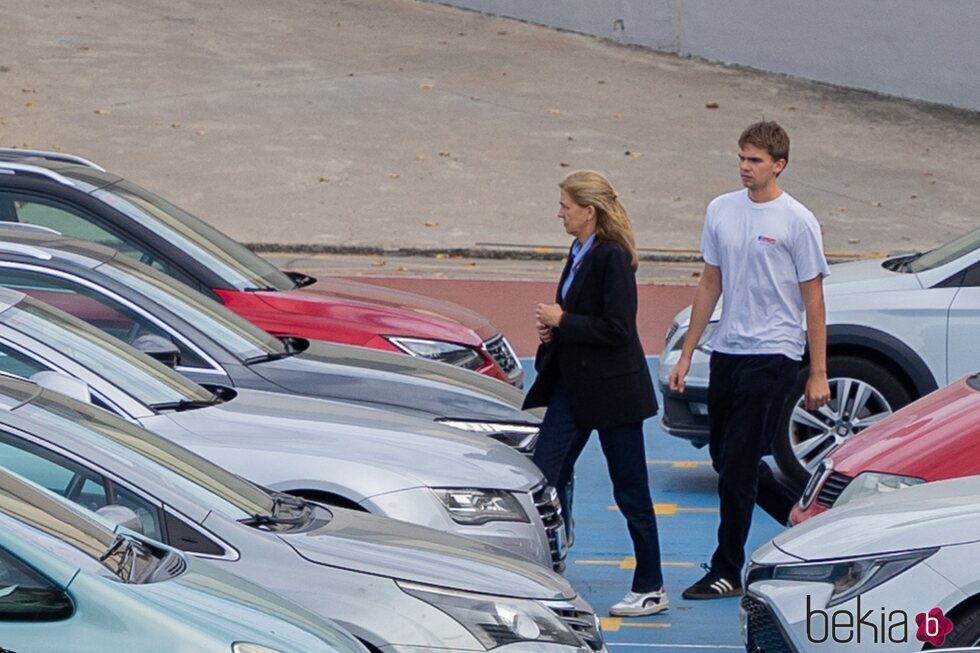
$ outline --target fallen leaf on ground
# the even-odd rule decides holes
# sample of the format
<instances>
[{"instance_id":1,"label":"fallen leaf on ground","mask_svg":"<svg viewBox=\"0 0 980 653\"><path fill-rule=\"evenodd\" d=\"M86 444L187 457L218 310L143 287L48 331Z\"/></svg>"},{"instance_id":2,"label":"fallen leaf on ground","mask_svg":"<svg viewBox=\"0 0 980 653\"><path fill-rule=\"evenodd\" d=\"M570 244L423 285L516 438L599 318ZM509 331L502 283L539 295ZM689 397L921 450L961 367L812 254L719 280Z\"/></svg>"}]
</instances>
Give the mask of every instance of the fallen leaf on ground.
<instances>
[{"instance_id":1,"label":"fallen leaf on ground","mask_svg":"<svg viewBox=\"0 0 980 653\"><path fill-rule=\"evenodd\" d=\"M320 176L318 179L319 182L324 183L328 183L332 180L330 176Z\"/></svg>"},{"instance_id":2,"label":"fallen leaf on ground","mask_svg":"<svg viewBox=\"0 0 980 653\"><path fill-rule=\"evenodd\" d=\"M415 159L418 161L422 161L426 159L425 155L419 154L420 155L416 155Z\"/></svg>"},{"instance_id":3,"label":"fallen leaf on ground","mask_svg":"<svg viewBox=\"0 0 980 653\"><path fill-rule=\"evenodd\" d=\"M447 151L440 151L438 156L447 157L451 156L451 153Z\"/></svg>"},{"instance_id":4,"label":"fallen leaf on ground","mask_svg":"<svg viewBox=\"0 0 980 653\"><path fill-rule=\"evenodd\" d=\"M792 112L796 111L797 109L795 106L791 105L787 107L787 111L791 111Z\"/></svg>"},{"instance_id":5,"label":"fallen leaf on ground","mask_svg":"<svg viewBox=\"0 0 980 653\"><path fill-rule=\"evenodd\" d=\"M195 133L199 136L202 136L206 134L206 130L202 129L197 129Z\"/></svg>"},{"instance_id":6,"label":"fallen leaf on ground","mask_svg":"<svg viewBox=\"0 0 980 653\"><path fill-rule=\"evenodd\" d=\"M434 85L431 83L421 83L420 85L419 83L419 88L423 90L429 90L433 89Z\"/></svg>"},{"instance_id":7,"label":"fallen leaf on ground","mask_svg":"<svg viewBox=\"0 0 980 653\"><path fill-rule=\"evenodd\" d=\"M439 221L435 220L427 220L424 224L425 227L436 227L440 225Z\"/></svg>"},{"instance_id":8,"label":"fallen leaf on ground","mask_svg":"<svg viewBox=\"0 0 980 653\"><path fill-rule=\"evenodd\" d=\"M177 122L170 124L171 128L180 128L181 126L181 124Z\"/></svg>"},{"instance_id":9,"label":"fallen leaf on ground","mask_svg":"<svg viewBox=\"0 0 980 653\"><path fill-rule=\"evenodd\" d=\"M717 109L720 107L719 103L715 102L712 102L705 104L705 108L710 109Z\"/></svg>"},{"instance_id":10,"label":"fallen leaf on ground","mask_svg":"<svg viewBox=\"0 0 980 653\"><path fill-rule=\"evenodd\" d=\"M565 168L570 167L570 163L566 162L561 162L559 163L560 167Z\"/></svg>"},{"instance_id":11,"label":"fallen leaf on ground","mask_svg":"<svg viewBox=\"0 0 980 653\"><path fill-rule=\"evenodd\" d=\"M552 108L549 112L553 115L559 115L563 112L558 108Z\"/></svg>"},{"instance_id":12,"label":"fallen leaf on ground","mask_svg":"<svg viewBox=\"0 0 980 653\"><path fill-rule=\"evenodd\" d=\"M848 238L847 242L850 244L857 244L861 242L862 241L858 238Z\"/></svg>"},{"instance_id":13,"label":"fallen leaf on ground","mask_svg":"<svg viewBox=\"0 0 980 653\"><path fill-rule=\"evenodd\" d=\"M918 195L916 194L911 194L910 197L910 199L917 199L918 197Z\"/></svg>"},{"instance_id":14,"label":"fallen leaf on ground","mask_svg":"<svg viewBox=\"0 0 980 653\"><path fill-rule=\"evenodd\" d=\"M448 258L446 254L442 253L438 253L434 255L436 259L440 260Z\"/></svg>"},{"instance_id":15,"label":"fallen leaf on ground","mask_svg":"<svg viewBox=\"0 0 980 653\"><path fill-rule=\"evenodd\" d=\"M641 157L643 153L633 151L631 150L626 150L624 153L625 156L633 157L634 158Z\"/></svg>"},{"instance_id":16,"label":"fallen leaf on ground","mask_svg":"<svg viewBox=\"0 0 980 653\"><path fill-rule=\"evenodd\" d=\"M388 175L389 179L395 180L400 178L400 174L396 173L391 173Z\"/></svg>"},{"instance_id":17,"label":"fallen leaf on ground","mask_svg":"<svg viewBox=\"0 0 980 653\"><path fill-rule=\"evenodd\" d=\"M875 201L871 203L872 206L877 208L882 206L882 203L879 201Z\"/></svg>"},{"instance_id":18,"label":"fallen leaf on ground","mask_svg":"<svg viewBox=\"0 0 980 653\"><path fill-rule=\"evenodd\" d=\"M101 108L93 110L95 111L93 112L98 115L108 115L112 112L108 109Z\"/></svg>"},{"instance_id":19,"label":"fallen leaf on ground","mask_svg":"<svg viewBox=\"0 0 980 653\"><path fill-rule=\"evenodd\" d=\"M612 114L613 119L620 120L624 119L624 114L620 112L615 112L617 113Z\"/></svg>"},{"instance_id":20,"label":"fallen leaf on ground","mask_svg":"<svg viewBox=\"0 0 980 653\"><path fill-rule=\"evenodd\" d=\"M386 265L386 261L382 259L383 260L378 260L374 262L371 263L372 267L382 267Z\"/></svg>"}]
</instances>

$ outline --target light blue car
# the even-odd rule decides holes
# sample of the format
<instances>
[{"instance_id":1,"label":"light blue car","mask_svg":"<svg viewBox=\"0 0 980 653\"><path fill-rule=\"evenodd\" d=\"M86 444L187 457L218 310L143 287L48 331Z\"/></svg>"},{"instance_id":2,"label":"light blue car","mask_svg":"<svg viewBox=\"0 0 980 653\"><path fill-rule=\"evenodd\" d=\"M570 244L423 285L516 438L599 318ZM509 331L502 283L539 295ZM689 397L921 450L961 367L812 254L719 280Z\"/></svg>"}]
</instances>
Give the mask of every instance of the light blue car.
<instances>
[{"instance_id":1,"label":"light blue car","mask_svg":"<svg viewBox=\"0 0 980 653\"><path fill-rule=\"evenodd\" d=\"M154 653L366 653L353 637L321 618L218 568L121 528L116 532L103 520L4 470L0 470L0 651L11 653L104 653L108 651Z\"/></svg>"}]
</instances>

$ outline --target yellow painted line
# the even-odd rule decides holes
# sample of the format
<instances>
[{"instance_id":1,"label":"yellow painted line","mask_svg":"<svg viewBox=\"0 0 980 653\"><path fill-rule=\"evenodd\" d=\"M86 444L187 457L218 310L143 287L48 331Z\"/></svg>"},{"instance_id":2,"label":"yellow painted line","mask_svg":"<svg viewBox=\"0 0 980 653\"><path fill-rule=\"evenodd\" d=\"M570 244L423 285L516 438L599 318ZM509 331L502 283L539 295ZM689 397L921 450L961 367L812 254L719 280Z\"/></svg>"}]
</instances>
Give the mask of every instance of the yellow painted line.
<instances>
[{"instance_id":1,"label":"yellow painted line","mask_svg":"<svg viewBox=\"0 0 980 653\"><path fill-rule=\"evenodd\" d=\"M647 460L647 465L669 465L675 468L689 469L711 465L710 461L680 460Z\"/></svg>"},{"instance_id":2,"label":"yellow painted line","mask_svg":"<svg viewBox=\"0 0 980 653\"><path fill-rule=\"evenodd\" d=\"M574 564L593 565L620 565L622 561L614 560L575 560Z\"/></svg>"},{"instance_id":3,"label":"yellow painted line","mask_svg":"<svg viewBox=\"0 0 980 653\"><path fill-rule=\"evenodd\" d=\"M618 563L620 569L627 570L635 569L636 565L636 560L634 556L628 556ZM696 564L694 562L678 561L665 561L661 563L662 566L681 567L692 567Z\"/></svg>"},{"instance_id":4,"label":"yellow painted line","mask_svg":"<svg viewBox=\"0 0 980 653\"><path fill-rule=\"evenodd\" d=\"M600 617L600 625L603 632L614 632L618 631L624 619L617 617Z\"/></svg>"},{"instance_id":5,"label":"yellow painted line","mask_svg":"<svg viewBox=\"0 0 980 653\"><path fill-rule=\"evenodd\" d=\"M680 507L676 504L653 504L654 509L656 516L675 516L679 513L683 512L692 513L717 513L720 509L711 507L700 508L690 507ZM614 505L609 505L606 510L613 511L619 511L618 506Z\"/></svg>"}]
</instances>

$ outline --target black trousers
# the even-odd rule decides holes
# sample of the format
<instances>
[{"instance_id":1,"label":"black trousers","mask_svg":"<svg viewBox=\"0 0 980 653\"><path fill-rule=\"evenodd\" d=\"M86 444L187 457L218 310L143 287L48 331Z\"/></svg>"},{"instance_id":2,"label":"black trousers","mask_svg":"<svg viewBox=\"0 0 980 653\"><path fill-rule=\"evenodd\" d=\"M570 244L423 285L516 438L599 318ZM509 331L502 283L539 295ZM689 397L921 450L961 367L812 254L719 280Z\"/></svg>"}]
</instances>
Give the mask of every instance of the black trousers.
<instances>
[{"instance_id":1,"label":"black trousers","mask_svg":"<svg viewBox=\"0 0 980 653\"><path fill-rule=\"evenodd\" d=\"M627 528L632 541L636 563L630 591L642 593L658 590L663 584L658 530L649 487L642 422L599 430L599 438L612 484L614 499L627 523ZM559 383L552 394L541 428L533 459L544 474L547 482L557 488L562 496L564 507L568 507L564 490L572 477L575 463L587 443L592 431L580 428L575 424L567 396Z\"/></svg>"},{"instance_id":2,"label":"black trousers","mask_svg":"<svg viewBox=\"0 0 980 653\"><path fill-rule=\"evenodd\" d=\"M710 362L710 380L708 392L708 405L710 434L709 449L713 466L719 477L720 524L718 530L718 545L711 562L712 571L726 578L738 579L745 560L745 546L751 524L753 510L756 503L781 524L786 524L796 496L778 481L762 458L768 451L778 428L779 415L799 372L800 363L781 355L736 355L712 352Z\"/></svg>"}]
</instances>

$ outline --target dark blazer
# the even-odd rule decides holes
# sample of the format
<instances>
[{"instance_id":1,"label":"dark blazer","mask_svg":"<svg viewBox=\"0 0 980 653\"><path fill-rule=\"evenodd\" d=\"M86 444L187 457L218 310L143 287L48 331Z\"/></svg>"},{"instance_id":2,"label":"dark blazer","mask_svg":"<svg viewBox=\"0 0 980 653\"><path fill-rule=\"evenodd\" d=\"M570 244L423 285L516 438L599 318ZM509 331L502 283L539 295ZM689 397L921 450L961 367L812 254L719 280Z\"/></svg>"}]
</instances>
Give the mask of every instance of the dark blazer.
<instances>
[{"instance_id":1,"label":"dark blazer","mask_svg":"<svg viewBox=\"0 0 980 653\"><path fill-rule=\"evenodd\" d=\"M565 313L552 341L539 344L535 362L537 376L524 401L524 408L546 406L559 379L568 397L576 424L583 429L602 429L638 422L657 413L658 407L650 375L636 328L637 298L635 275L625 250L616 243L596 240L582 262L563 301L560 297L560 289L569 273L572 259L570 254L561 276L556 297Z\"/></svg>"}]
</instances>

